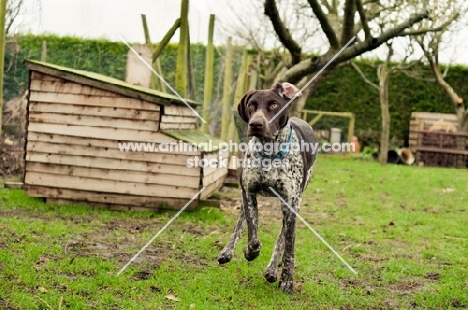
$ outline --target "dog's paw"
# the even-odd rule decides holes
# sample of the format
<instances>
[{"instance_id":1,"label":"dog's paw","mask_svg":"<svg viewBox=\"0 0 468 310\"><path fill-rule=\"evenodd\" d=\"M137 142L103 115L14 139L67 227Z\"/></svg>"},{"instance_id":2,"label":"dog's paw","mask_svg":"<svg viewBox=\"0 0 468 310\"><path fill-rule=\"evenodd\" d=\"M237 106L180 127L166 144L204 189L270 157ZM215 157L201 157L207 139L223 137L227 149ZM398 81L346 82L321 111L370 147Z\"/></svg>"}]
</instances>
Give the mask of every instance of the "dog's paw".
<instances>
[{"instance_id":1,"label":"dog's paw","mask_svg":"<svg viewBox=\"0 0 468 310\"><path fill-rule=\"evenodd\" d=\"M244 248L244 256L247 261L251 261L258 257L260 253L261 248L261 244L259 240L258 239L251 242L249 242L248 246Z\"/></svg>"},{"instance_id":2,"label":"dog's paw","mask_svg":"<svg viewBox=\"0 0 468 310\"><path fill-rule=\"evenodd\" d=\"M268 267L265 271L264 276L266 280L270 283L273 283L277 281L277 270L275 269L273 270L269 268Z\"/></svg>"},{"instance_id":3,"label":"dog's paw","mask_svg":"<svg viewBox=\"0 0 468 310\"><path fill-rule=\"evenodd\" d=\"M293 291L293 280L280 280L278 287L280 291L282 291L286 293L292 293Z\"/></svg>"},{"instance_id":4,"label":"dog's paw","mask_svg":"<svg viewBox=\"0 0 468 310\"><path fill-rule=\"evenodd\" d=\"M231 260L233 256L233 251L227 251L223 250L218 256L218 261L220 265L225 264L231 261Z\"/></svg>"}]
</instances>

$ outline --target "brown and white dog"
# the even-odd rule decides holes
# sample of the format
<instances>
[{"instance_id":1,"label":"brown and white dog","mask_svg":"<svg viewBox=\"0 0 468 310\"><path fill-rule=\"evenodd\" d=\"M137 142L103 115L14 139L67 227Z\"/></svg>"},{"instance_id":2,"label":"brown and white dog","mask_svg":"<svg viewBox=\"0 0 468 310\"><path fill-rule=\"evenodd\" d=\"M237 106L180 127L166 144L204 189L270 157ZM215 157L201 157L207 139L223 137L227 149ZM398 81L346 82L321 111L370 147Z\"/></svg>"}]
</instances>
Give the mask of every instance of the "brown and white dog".
<instances>
[{"instance_id":1,"label":"brown and white dog","mask_svg":"<svg viewBox=\"0 0 468 310\"><path fill-rule=\"evenodd\" d=\"M252 261L260 254L261 244L257 236L258 222L257 195L268 196L275 196L271 188L283 198L284 202L282 206L283 222L281 231L277 239L271 259L264 273L265 279L271 283L277 281L277 268L282 255L283 268L279 284L279 289L286 292L292 292L293 288L294 260L294 250L296 227L296 216L294 212L299 212L302 194L310 180L312 173L312 168L317 156L315 149L309 147L306 151L304 145L316 145L317 141L312 129L305 121L289 116L290 104L291 99L300 96L299 90L293 85L289 83L278 83L270 89L251 91L245 94L238 106L238 114L248 125L248 135L252 137L249 143L249 149L245 154L244 165L240 178L240 182L242 190L242 204L241 213L233 232L227 244L218 256L218 262L223 265L232 259L234 252L234 248L242 233L244 220L247 222L248 234L248 245L244 250L244 256L248 261ZM248 164L254 162L258 164Z\"/></svg>"}]
</instances>

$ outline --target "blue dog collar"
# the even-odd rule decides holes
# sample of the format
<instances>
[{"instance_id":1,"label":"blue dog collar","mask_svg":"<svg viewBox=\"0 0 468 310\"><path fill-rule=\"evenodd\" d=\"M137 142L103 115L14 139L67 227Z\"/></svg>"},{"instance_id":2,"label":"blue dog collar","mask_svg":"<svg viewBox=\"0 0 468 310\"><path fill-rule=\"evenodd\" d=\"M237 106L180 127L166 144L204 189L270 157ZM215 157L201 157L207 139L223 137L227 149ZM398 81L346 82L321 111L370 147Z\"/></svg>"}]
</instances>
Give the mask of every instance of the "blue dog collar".
<instances>
[{"instance_id":1,"label":"blue dog collar","mask_svg":"<svg viewBox=\"0 0 468 310\"><path fill-rule=\"evenodd\" d=\"M279 159L281 159L289 150L292 139L292 135L293 131L292 124L290 126L290 133L286 144L283 149L278 152L274 157L274 158ZM256 154L263 159L264 158L268 158L266 157L258 151L256 151Z\"/></svg>"}]
</instances>

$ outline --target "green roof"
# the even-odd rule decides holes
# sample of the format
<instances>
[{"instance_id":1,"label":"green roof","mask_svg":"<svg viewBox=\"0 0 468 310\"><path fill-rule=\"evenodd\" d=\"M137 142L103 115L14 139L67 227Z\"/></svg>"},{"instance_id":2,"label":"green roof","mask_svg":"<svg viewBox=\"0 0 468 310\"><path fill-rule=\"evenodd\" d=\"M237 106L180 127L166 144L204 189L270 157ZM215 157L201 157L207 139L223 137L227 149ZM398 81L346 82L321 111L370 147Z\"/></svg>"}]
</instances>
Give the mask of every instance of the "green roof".
<instances>
[{"instance_id":1,"label":"green roof","mask_svg":"<svg viewBox=\"0 0 468 310\"><path fill-rule=\"evenodd\" d=\"M221 144L227 145L227 142L204 133L197 130L163 130L162 132L167 135L175 139L184 141L192 144L202 149L206 152L211 152L219 150L221 148Z\"/></svg>"},{"instance_id":2,"label":"green roof","mask_svg":"<svg viewBox=\"0 0 468 310\"><path fill-rule=\"evenodd\" d=\"M148 101L153 103L166 105L170 104L185 105L184 101L193 106L199 105L198 103L192 100L188 99L181 100L178 96L136 85L130 84L118 79L93 72L74 69L53 64L32 60L24 60L25 64L28 69L75 82L99 88L127 96Z\"/></svg>"}]
</instances>

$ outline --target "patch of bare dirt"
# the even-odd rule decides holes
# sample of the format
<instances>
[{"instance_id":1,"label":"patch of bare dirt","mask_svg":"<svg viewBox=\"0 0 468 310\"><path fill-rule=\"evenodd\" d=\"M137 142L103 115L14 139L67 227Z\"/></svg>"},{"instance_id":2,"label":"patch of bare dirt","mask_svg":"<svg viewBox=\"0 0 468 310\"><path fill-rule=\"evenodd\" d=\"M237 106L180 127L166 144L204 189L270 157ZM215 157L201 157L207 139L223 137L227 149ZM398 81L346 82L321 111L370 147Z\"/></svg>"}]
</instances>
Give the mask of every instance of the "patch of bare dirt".
<instances>
[{"instance_id":1,"label":"patch of bare dirt","mask_svg":"<svg viewBox=\"0 0 468 310\"><path fill-rule=\"evenodd\" d=\"M9 310L18 310L19 308L14 307L11 305L5 300L1 297L0 298L0 309Z\"/></svg>"},{"instance_id":2,"label":"patch of bare dirt","mask_svg":"<svg viewBox=\"0 0 468 310\"><path fill-rule=\"evenodd\" d=\"M413 281L405 281L396 283L389 285L389 290L396 294L400 295L413 294L421 290L424 286L425 285L421 282L417 282L419 281L411 280Z\"/></svg>"}]
</instances>

